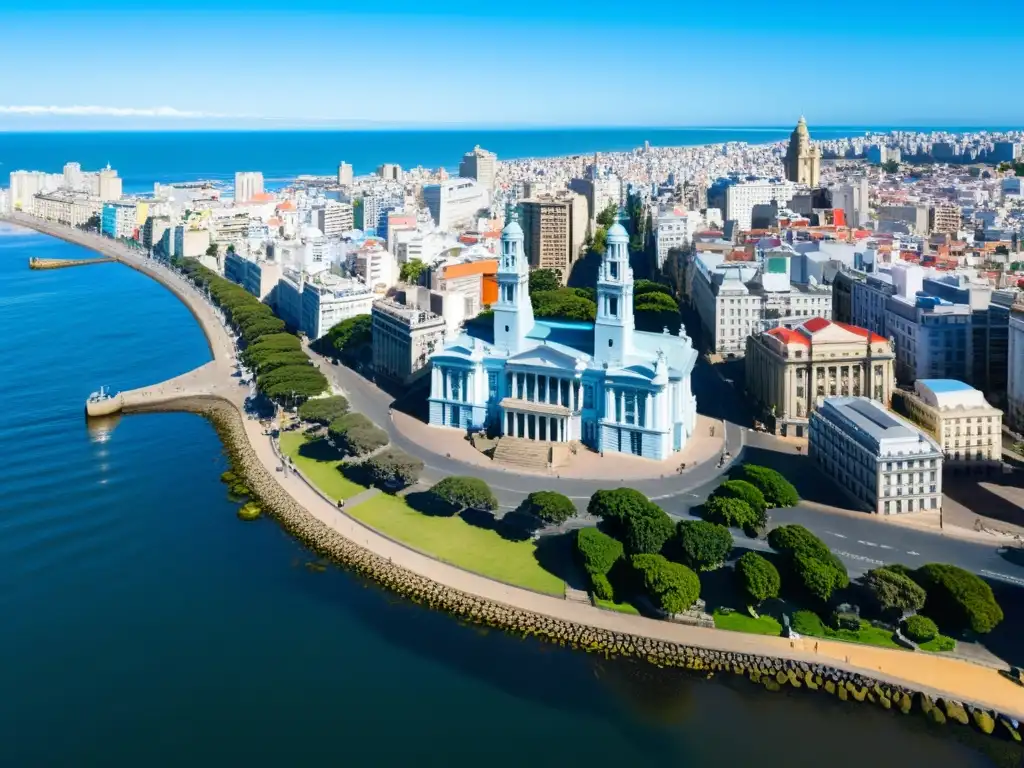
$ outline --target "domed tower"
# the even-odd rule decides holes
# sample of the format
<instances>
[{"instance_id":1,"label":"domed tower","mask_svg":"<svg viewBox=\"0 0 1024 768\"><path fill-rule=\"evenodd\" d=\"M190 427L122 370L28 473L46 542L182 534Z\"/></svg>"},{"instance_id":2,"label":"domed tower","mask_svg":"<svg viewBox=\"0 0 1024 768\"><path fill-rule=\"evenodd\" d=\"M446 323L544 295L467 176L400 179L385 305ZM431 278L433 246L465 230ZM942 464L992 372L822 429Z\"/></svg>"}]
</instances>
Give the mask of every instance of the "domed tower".
<instances>
[{"instance_id":1,"label":"domed tower","mask_svg":"<svg viewBox=\"0 0 1024 768\"><path fill-rule=\"evenodd\" d=\"M501 254L497 273L498 291L498 301L493 305L494 317L494 343L498 349L507 349L510 354L515 354L521 350L526 336L534 326L534 318L528 290L529 270L524 251L524 235L516 214L512 212L501 236Z\"/></svg>"},{"instance_id":2,"label":"domed tower","mask_svg":"<svg viewBox=\"0 0 1024 768\"><path fill-rule=\"evenodd\" d=\"M632 352L632 335L634 328L633 299L634 283L629 261L628 246L629 238L625 229L618 220L607 232L607 247L600 266L597 288L597 314L595 326L595 360L600 363L619 364Z\"/></svg>"},{"instance_id":3,"label":"domed tower","mask_svg":"<svg viewBox=\"0 0 1024 768\"><path fill-rule=\"evenodd\" d=\"M791 181L811 187L817 187L819 183L820 169L820 151L811 141L805 118L801 116L796 127L791 135L784 162L786 177Z\"/></svg>"}]
</instances>

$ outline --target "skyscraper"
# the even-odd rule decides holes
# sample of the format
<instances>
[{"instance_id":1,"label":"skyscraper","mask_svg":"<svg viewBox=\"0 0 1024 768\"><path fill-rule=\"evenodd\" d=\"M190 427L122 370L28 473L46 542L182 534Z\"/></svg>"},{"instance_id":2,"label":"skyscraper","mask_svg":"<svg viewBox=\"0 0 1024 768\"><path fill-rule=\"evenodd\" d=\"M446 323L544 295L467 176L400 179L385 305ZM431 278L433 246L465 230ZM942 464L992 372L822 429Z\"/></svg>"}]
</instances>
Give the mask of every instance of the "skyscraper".
<instances>
[{"instance_id":1,"label":"skyscraper","mask_svg":"<svg viewBox=\"0 0 1024 768\"><path fill-rule=\"evenodd\" d=\"M811 187L817 187L819 182L820 162L820 150L812 144L810 138L805 118L801 116L796 127L792 133L784 161L786 177L791 181Z\"/></svg>"},{"instance_id":2,"label":"skyscraper","mask_svg":"<svg viewBox=\"0 0 1024 768\"><path fill-rule=\"evenodd\" d=\"M341 186L351 186L353 182L353 170L352 165L343 161L339 163L337 174L337 183Z\"/></svg>"},{"instance_id":3,"label":"skyscraper","mask_svg":"<svg viewBox=\"0 0 1024 768\"><path fill-rule=\"evenodd\" d=\"M236 172L235 176L234 197L235 202L246 202L252 200L256 196L263 193L264 189L263 182L263 177L261 172Z\"/></svg>"},{"instance_id":4,"label":"skyscraper","mask_svg":"<svg viewBox=\"0 0 1024 768\"><path fill-rule=\"evenodd\" d=\"M473 150L465 154L459 168L459 177L475 179L481 186L489 192L493 191L497 167L497 158L496 154L483 149L478 144Z\"/></svg>"}]
</instances>

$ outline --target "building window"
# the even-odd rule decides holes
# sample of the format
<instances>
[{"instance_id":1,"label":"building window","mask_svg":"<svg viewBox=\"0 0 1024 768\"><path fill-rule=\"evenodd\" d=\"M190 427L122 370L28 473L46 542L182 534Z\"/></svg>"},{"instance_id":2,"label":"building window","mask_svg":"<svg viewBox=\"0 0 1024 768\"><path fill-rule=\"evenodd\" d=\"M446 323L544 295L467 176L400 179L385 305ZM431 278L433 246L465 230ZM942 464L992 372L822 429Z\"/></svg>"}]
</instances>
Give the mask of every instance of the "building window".
<instances>
[{"instance_id":1,"label":"building window","mask_svg":"<svg viewBox=\"0 0 1024 768\"><path fill-rule=\"evenodd\" d=\"M636 425L637 397L635 392L627 392L624 397L625 407L625 415L624 422Z\"/></svg>"},{"instance_id":2,"label":"building window","mask_svg":"<svg viewBox=\"0 0 1024 768\"><path fill-rule=\"evenodd\" d=\"M453 372L450 376L450 399L457 400L461 400L460 395L461 373L457 373Z\"/></svg>"},{"instance_id":3,"label":"building window","mask_svg":"<svg viewBox=\"0 0 1024 768\"><path fill-rule=\"evenodd\" d=\"M617 280L619 276L619 264L615 261L609 262L610 272L611 277L613 280Z\"/></svg>"},{"instance_id":4,"label":"building window","mask_svg":"<svg viewBox=\"0 0 1024 768\"><path fill-rule=\"evenodd\" d=\"M589 409L594 407L594 394L593 385L589 384L583 384L583 408Z\"/></svg>"},{"instance_id":5,"label":"building window","mask_svg":"<svg viewBox=\"0 0 1024 768\"><path fill-rule=\"evenodd\" d=\"M461 422L460 406L452 405L449 408L449 425L455 427L460 426Z\"/></svg>"},{"instance_id":6,"label":"building window","mask_svg":"<svg viewBox=\"0 0 1024 768\"><path fill-rule=\"evenodd\" d=\"M642 455L642 434L633 430L630 434L630 442L631 452L636 456Z\"/></svg>"},{"instance_id":7,"label":"building window","mask_svg":"<svg viewBox=\"0 0 1024 768\"><path fill-rule=\"evenodd\" d=\"M498 384L498 374L495 372L489 372L488 377L489 397L493 399L497 396Z\"/></svg>"},{"instance_id":8,"label":"building window","mask_svg":"<svg viewBox=\"0 0 1024 768\"><path fill-rule=\"evenodd\" d=\"M618 301L617 297L609 296L608 299L608 314L610 317L617 318L618 316Z\"/></svg>"}]
</instances>

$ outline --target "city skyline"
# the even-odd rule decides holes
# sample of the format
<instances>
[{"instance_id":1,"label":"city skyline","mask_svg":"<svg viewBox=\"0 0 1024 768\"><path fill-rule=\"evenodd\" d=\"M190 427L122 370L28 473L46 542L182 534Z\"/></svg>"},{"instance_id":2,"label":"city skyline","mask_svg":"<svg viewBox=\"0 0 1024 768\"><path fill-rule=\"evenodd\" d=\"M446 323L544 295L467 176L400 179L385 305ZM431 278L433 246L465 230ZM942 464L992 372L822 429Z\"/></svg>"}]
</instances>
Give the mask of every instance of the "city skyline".
<instances>
[{"instance_id":1,"label":"city skyline","mask_svg":"<svg viewBox=\"0 0 1024 768\"><path fill-rule=\"evenodd\" d=\"M572 2L553 7L530 0L511 7L480 7L458 0L430 13L404 0L367 14L339 11L317 0L300 0L284 12L266 2L251 3L243 14L222 3L149 4L142 8L117 0L87 11L61 0L43 14L0 1L0 22L9 33L0 60L10 73L31 62L32 78L9 77L0 100L0 131L185 129L559 127L680 126L772 127L789 125L802 113L811 125L1002 126L1024 123L1024 106L1011 100L1011 77L994 68L981 77L958 56L936 56L936 50L971 43L1020 45L1024 32L1010 24L961 33L953 17L930 5L930 13L889 18L890 7L868 0L859 18L886 18L885 28L823 28L812 36L791 24L788 6L737 1L728 15L681 8L660 0L629 17L618 4ZM1015 13L1011 0L982 0L972 7L977 17L995 19ZM913 92L900 85L908 66L915 74ZM155 40L174 41L164 54ZM970 92L970 101L950 97Z\"/></svg>"}]
</instances>

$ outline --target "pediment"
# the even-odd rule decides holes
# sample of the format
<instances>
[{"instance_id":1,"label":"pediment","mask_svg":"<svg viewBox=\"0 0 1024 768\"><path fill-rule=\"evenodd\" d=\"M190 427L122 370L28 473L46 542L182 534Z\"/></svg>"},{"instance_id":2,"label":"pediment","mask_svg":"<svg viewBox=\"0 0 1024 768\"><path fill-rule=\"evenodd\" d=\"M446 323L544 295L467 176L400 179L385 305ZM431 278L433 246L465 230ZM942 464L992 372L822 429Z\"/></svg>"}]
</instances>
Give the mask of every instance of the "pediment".
<instances>
[{"instance_id":1,"label":"pediment","mask_svg":"<svg viewBox=\"0 0 1024 768\"><path fill-rule=\"evenodd\" d=\"M524 366L565 370L570 369L575 369L577 361L575 357L557 350L545 345L540 345L516 354L508 359L507 365Z\"/></svg>"},{"instance_id":2,"label":"pediment","mask_svg":"<svg viewBox=\"0 0 1024 768\"><path fill-rule=\"evenodd\" d=\"M863 343L863 337L857 335L833 323L813 333L812 338L814 344L825 343Z\"/></svg>"}]
</instances>

